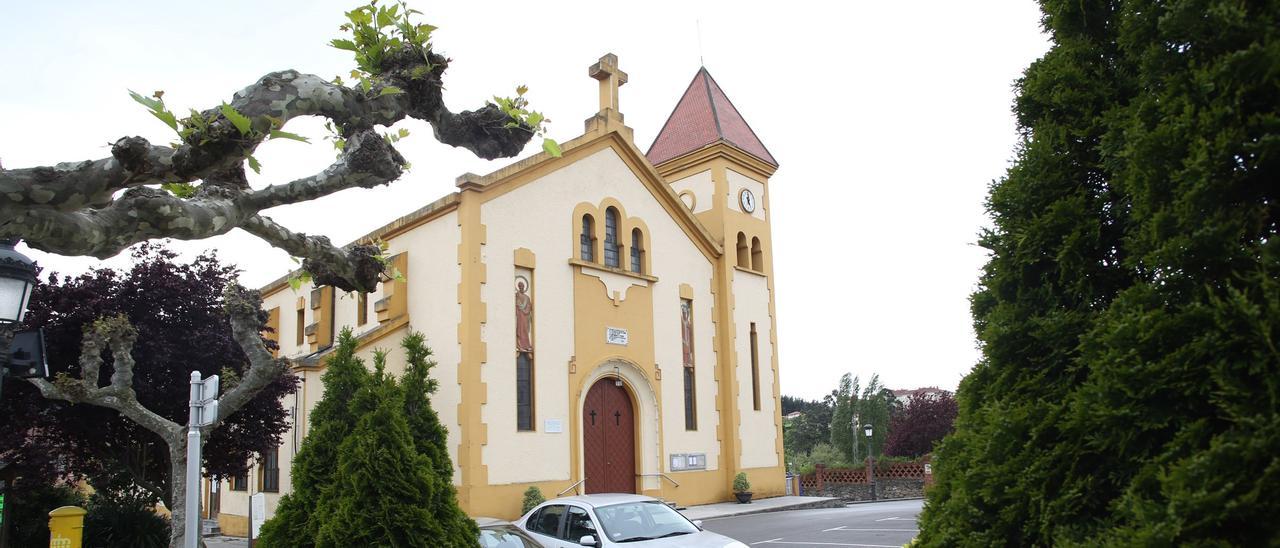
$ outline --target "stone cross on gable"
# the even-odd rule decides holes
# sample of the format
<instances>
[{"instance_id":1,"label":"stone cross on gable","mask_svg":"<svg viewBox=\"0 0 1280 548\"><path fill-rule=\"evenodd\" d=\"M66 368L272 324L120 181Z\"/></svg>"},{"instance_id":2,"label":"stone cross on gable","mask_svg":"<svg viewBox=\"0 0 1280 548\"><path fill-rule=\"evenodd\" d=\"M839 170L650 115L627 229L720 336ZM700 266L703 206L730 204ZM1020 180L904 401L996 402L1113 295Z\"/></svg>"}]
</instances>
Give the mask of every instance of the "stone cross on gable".
<instances>
[{"instance_id":1,"label":"stone cross on gable","mask_svg":"<svg viewBox=\"0 0 1280 548\"><path fill-rule=\"evenodd\" d=\"M618 68L618 59L615 54L609 53L601 57L598 62L589 68L589 75L599 81L599 90L600 112L605 112L607 108L620 113L619 106L618 89L627 82L627 74Z\"/></svg>"}]
</instances>

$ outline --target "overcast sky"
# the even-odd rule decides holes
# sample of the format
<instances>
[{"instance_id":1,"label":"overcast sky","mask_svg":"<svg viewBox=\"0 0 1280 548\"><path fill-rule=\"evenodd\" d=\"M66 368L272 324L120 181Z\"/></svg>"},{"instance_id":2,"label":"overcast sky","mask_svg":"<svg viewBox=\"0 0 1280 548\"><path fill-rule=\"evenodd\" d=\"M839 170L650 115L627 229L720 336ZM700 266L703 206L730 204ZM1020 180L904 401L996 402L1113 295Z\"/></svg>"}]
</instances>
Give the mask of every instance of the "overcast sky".
<instances>
[{"instance_id":1,"label":"overcast sky","mask_svg":"<svg viewBox=\"0 0 1280 548\"><path fill-rule=\"evenodd\" d=\"M510 95L517 84L528 84L532 106L551 117L551 136L564 142L581 133L583 121L597 110L597 87L586 68L607 51L617 54L631 81L621 89L621 108L641 150L646 150L701 63L705 65L782 166L770 182L782 392L813 399L833 389L842 372L880 376L889 388L954 387L978 358L967 302L986 254L974 244L980 227L989 224L983 205L988 185L1008 168L1016 140L1011 108L1014 80L1048 48L1034 1L845 2L433 2L414 0L425 21L438 26L435 48L454 59L446 76L446 100L454 110L479 107L493 94ZM217 2L135 1L6 2L0 25L0 52L7 84L0 88L0 158L7 169L109 156L108 143L126 135L141 135L159 143L171 141L171 131L126 95L162 90L172 111L212 108L267 72L289 68L330 77L352 70L350 54L325 46L356 2L227 0ZM464 172L489 173L512 160L484 161L434 141L425 123L401 122L414 133L398 147L413 164L412 173L386 188L349 190L316 202L270 210L269 215L296 231L323 234L342 244L454 190L454 177ZM291 122L289 130L313 137L313 145L277 140L258 149L263 174L249 178L257 187L319 172L334 158L318 122ZM240 265L244 284L261 286L294 266L285 254L241 232L177 246L189 255L213 247L223 260ZM56 257L19 247L49 269L71 274L102 264L122 266L127 260Z\"/></svg>"}]
</instances>

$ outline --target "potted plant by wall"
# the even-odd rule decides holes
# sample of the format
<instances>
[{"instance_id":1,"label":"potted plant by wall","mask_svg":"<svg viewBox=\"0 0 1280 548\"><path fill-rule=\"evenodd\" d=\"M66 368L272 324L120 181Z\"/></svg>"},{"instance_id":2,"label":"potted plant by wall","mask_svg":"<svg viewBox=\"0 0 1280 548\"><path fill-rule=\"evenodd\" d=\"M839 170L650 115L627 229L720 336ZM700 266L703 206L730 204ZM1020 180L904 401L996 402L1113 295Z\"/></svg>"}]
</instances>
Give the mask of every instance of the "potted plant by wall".
<instances>
[{"instance_id":1,"label":"potted plant by wall","mask_svg":"<svg viewBox=\"0 0 1280 548\"><path fill-rule=\"evenodd\" d=\"M522 509L521 514L527 514L531 510L546 501L545 497L537 486L531 486L523 493L524 497L522 503Z\"/></svg>"},{"instance_id":2,"label":"potted plant by wall","mask_svg":"<svg viewBox=\"0 0 1280 548\"><path fill-rule=\"evenodd\" d=\"M735 477L733 484L733 491L738 502L743 504L750 503L752 496L751 487L745 473L739 472Z\"/></svg>"}]
</instances>

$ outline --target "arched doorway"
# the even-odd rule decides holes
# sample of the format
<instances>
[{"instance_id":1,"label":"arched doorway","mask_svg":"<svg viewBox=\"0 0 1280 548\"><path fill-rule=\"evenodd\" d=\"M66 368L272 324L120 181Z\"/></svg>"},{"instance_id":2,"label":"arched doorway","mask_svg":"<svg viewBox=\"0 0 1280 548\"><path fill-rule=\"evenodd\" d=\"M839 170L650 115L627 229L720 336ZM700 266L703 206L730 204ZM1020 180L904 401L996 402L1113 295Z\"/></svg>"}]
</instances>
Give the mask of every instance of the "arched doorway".
<instances>
[{"instance_id":1,"label":"arched doorway","mask_svg":"<svg viewBox=\"0 0 1280 548\"><path fill-rule=\"evenodd\" d=\"M585 493L635 493L635 438L634 411L631 397L618 377L605 377L595 382L590 388L586 397L582 414L585 482Z\"/></svg>"}]
</instances>

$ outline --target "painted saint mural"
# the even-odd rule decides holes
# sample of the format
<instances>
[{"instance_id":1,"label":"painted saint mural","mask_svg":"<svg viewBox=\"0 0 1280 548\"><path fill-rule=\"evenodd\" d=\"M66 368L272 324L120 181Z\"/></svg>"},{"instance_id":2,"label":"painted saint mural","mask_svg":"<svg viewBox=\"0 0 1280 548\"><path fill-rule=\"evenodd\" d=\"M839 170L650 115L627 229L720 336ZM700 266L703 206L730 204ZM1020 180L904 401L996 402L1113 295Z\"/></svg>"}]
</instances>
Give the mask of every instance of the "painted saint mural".
<instances>
[{"instance_id":1,"label":"painted saint mural","mask_svg":"<svg viewBox=\"0 0 1280 548\"><path fill-rule=\"evenodd\" d=\"M692 311L692 301L688 299L681 299L680 303L681 309L681 328L683 359L683 385L685 412L685 424L687 430L697 430L696 409L696 396L694 366L693 332Z\"/></svg>"},{"instance_id":2,"label":"painted saint mural","mask_svg":"<svg viewBox=\"0 0 1280 548\"><path fill-rule=\"evenodd\" d=\"M514 308L515 312L516 385L517 397L517 430L534 430L533 403L533 319L534 305L532 295L532 272L526 269L517 269L515 280Z\"/></svg>"},{"instance_id":3,"label":"painted saint mural","mask_svg":"<svg viewBox=\"0 0 1280 548\"><path fill-rule=\"evenodd\" d=\"M692 310L692 302L688 299L681 299L681 326L683 357L683 365L686 367L694 367L693 343Z\"/></svg>"},{"instance_id":4,"label":"painted saint mural","mask_svg":"<svg viewBox=\"0 0 1280 548\"><path fill-rule=\"evenodd\" d=\"M517 274L516 279L515 309L516 319L516 352L522 352L533 353L533 347L531 335L532 327L533 301L529 294L529 281L527 277Z\"/></svg>"}]
</instances>

